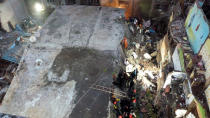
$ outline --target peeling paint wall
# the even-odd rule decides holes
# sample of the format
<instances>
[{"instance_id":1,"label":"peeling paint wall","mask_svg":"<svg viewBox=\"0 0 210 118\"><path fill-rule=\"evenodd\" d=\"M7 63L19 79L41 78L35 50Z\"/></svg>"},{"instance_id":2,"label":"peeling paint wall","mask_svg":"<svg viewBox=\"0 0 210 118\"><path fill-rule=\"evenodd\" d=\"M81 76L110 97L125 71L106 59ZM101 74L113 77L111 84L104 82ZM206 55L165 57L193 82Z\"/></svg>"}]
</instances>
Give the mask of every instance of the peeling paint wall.
<instances>
[{"instance_id":1,"label":"peeling paint wall","mask_svg":"<svg viewBox=\"0 0 210 118\"><path fill-rule=\"evenodd\" d=\"M25 0L6 0L5 2L1 3L0 4L0 19L4 28L8 31L9 31L9 28L7 22L9 21L14 25L19 22L20 22L22 18L23 18L28 15L26 8L24 1Z\"/></svg>"}]
</instances>

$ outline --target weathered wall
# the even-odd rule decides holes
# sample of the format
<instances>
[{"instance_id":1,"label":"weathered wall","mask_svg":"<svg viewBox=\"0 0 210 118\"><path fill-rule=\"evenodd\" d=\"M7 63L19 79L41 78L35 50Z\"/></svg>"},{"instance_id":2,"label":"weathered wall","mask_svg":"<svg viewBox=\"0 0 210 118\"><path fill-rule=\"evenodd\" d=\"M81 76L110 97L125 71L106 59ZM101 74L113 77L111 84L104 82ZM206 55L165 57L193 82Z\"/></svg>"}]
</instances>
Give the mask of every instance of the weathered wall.
<instances>
[{"instance_id":1,"label":"weathered wall","mask_svg":"<svg viewBox=\"0 0 210 118\"><path fill-rule=\"evenodd\" d=\"M202 55L202 58L205 64L206 72L205 74L206 78L206 88L208 84L209 86L210 82L210 59L209 61L210 57L210 38L208 38L202 48L201 47L200 55Z\"/></svg>"},{"instance_id":2,"label":"weathered wall","mask_svg":"<svg viewBox=\"0 0 210 118\"><path fill-rule=\"evenodd\" d=\"M26 7L24 1L25 0L6 0L5 2L1 3L0 4L0 19L2 23L4 28L8 31L9 31L9 29L7 23L8 21L12 21L10 22L14 25L19 22L20 22L23 17L27 16L28 12L27 14Z\"/></svg>"}]
</instances>

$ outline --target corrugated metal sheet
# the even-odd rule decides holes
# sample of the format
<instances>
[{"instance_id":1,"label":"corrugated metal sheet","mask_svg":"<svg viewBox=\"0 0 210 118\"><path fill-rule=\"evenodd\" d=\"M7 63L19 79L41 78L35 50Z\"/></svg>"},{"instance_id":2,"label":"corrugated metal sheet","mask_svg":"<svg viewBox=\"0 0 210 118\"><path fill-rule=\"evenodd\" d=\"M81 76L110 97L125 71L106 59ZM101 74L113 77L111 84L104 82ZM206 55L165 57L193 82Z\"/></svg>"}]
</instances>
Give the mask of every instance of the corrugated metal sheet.
<instances>
[{"instance_id":1,"label":"corrugated metal sheet","mask_svg":"<svg viewBox=\"0 0 210 118\"><path fill-rule=\"evenodd\" d=\"M209 27L208 22L206 18L205 14L204 14L202 9L198 8L198 4L197 6L196 2L190 10L188 14L187 18L185 22L185 27L188 37L190 43L193 50L195 54L199 53L200 50L202 45L203 45L209 34Z\"/></svg>"}]
</instances>

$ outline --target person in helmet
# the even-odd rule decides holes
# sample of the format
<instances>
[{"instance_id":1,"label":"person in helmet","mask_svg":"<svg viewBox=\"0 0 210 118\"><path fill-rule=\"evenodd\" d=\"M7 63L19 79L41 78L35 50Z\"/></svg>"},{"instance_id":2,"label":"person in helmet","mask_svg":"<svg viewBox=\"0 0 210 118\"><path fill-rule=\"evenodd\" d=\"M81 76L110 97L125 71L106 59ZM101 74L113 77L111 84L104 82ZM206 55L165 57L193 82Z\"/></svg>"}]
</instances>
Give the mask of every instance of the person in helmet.
<instances>
[{"instance_id":1,"label":"person in helmet","mask_svg":"<svg viewBox=\"0 0 210 118\"><path fill-rule=\"evenodd\" d=\"M136 98L134 96L131 100L131 109L134 110L136 109Z\"/></svg>"},{"instance_id":2,"label":"person in helmet","mask_svg":"<svg viewBox=\"0 0 210 118\"><path fill-rule=\"evenodd\" d=\"M116 113L116 116L118 116L122 115L120 101L121 100L117 98L113 98L113 106Z\"/></svg>"}]
</instances>

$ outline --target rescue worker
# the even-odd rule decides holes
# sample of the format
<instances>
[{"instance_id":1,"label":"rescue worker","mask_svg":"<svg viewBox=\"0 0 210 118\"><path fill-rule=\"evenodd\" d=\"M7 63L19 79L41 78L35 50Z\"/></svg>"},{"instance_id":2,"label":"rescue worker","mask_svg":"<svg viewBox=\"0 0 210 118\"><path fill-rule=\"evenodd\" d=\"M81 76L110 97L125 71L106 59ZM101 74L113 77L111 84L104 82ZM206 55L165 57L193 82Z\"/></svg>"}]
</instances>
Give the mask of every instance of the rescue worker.
<instances>
[{"instance_id":1,"label":"rescue worker","mask_svg":"<svg viewBox=\"0 0 210 118\"><path fill-rule=\"evenodd\" d=\"M116 99L116 98L112 93L111 100L113 104L114 102Z\"/></svg>"},{"instance_id":2,"label":"rescue worker","mask_svg":"<svg viewBox=\"0 0 210 118\"><path fill-rule=\"evenodd\" d=\"M133 89L133 90L130 95L131 98L136 98L136 89Z\"/></svg>"},{"instance_id":3,"label":"rescue worker","mask_svg":"<svg viewBox=\"0 0 210 118\"><path fill-rule=\"evenodd\" d=\"M113 80L113 84L116 85L117 84L117 80L118 78L115 73L112 75Z\"/></svg>"},{"instance_id":4,"label":"rescue worker","mask_svg":"<svg viewBox=\"0 0 210 118\"><path fill-rule=\"evenodd\" d=\"M122 69L119 71L119 73L116 79L113 77L114 80L113 84L118 86L121 87L122 86L122 82L124 78L124 73Z\"/></svg>"},{"instance_id":5,"label":"rescue worker","mask_svg":"<svg viewBox=\"0 0 210 118\"><path fill-rule=\"evenodd\" d=\"M139 26L139 33L142 34L143 32L143 27L141 23Z\"/></svg>"},{"instance_id":6,"label":"rescue worker","mask_svg":"<svg viewBox=\"0 0 210 118\"><path fill-rule=\"evenodd\" d=\"M120 89L124 90L125 88L129 88L129 86L127 86L127 84L129 81L129 79L125 71L124 70L120 70L120 71L117 78L115 79L114 80L113 84L118 86Z\"/></svg>"},{"instance_id":7,"label":"rescue worker","mask_svg":"<svg viewBox=\"0 0 210 118\"><path fill-rule=\"evenodd\" d=\"M125 49L129 48L128 47L128 42L126 37L124 37L124 38L121 42L121 44L124 48Z\"/></svg>"},{"instance_id":8,"label":"rescue worker","mask_svg":"<svg viewBox=\"0 0 210 118\"><path fill-rule=\"evenodd\" d=\"M128 90L130 86L130 79L127 75L126 73L125 73L122 85L122 90Z\"/></svg>"},{"instance_id":9,"label":"rescue worker","mask_svg":"<svg viewBox=\"0 0 210 118\"><path fill-rule=\"evenodd\" d=\"M131 110L135 110L136 108L136 98L134 96L131 100Z\"/></svg>"},{"instance_id":10,"label":"rescue worker","mask_svg":"<svg viewBox=\"0 0 210 118\"><path fill-rule=\"evenodd\" d=\"M129 118L133 118L133 116L130 112L129 117Z\"/></svg>"},{"instance_id":11,"label":"rescue worker","mask_svg":"<svg viewBox=\"0 0 210 118\"><path fill-rule=\"evenodd\" d=\"M130 97L133 98L131 97L136 97L136 79L135 78L137 74L137 70L135 71L131 74L130 81L129 94Z\"/></svg>"},{"instance_id":12,"label":"rescue worker","mask_svg":"<svg viewBox=\"0 0 210 118\"><path fill-rule=\"evenodd\" d=\"M116 113L117 118L118 117L122 115L120 101L120 100L121 99L115 98L113 104L115 105L113 106Z\"/></svg>"},{"instance_id":13,"label":"rescue worker","mask_svg":"<svg viewBox=\"0 0 210 118\"><path fill-rule=\"evenodd\" d=\"M128 118L129 117L128 113L129 114L128 112L124 112L123 115L124 118Z\"/></svg>"},{"instance_id":14,"label":"rescue worker","mask_svg":"<svg viewBox=\"0 0 210 118\"><path fill-rule=\"evenodd\" d=\"M129 117L130 118L136 118L136 116L134 112L130 112Z\"/></svg>"},{"instance_id":15,"label":"rescue worker","mask_svg":"<svg viewBox=\"0 0 210 118\"><path fill-rule=\"evenodd\" d=\"M130 98L135 97L136 97L136 85L135 80L134 80L130 82L130 85L128 94Z\"/></svg>"},{"instance_id":16,"label":"rescue worker","mask_svg":"<svg viewBox=\"0 0 210 118\"><path fill-rule=\"evenodd\" d=\"M117 105L117 106L121 112L121 110L120 99L118 98L116 99Z\"/></svg>"},{"instance_id":17,"label":"rescue worker","mask_svg":"<svg viewBox=\"0 0 210 118\"><path fill-rule=\"evenodd\" d=\"M130 79L132 80L136 79L138 71L136 68L131 74Z\"/></svg>"}]
</instances>

